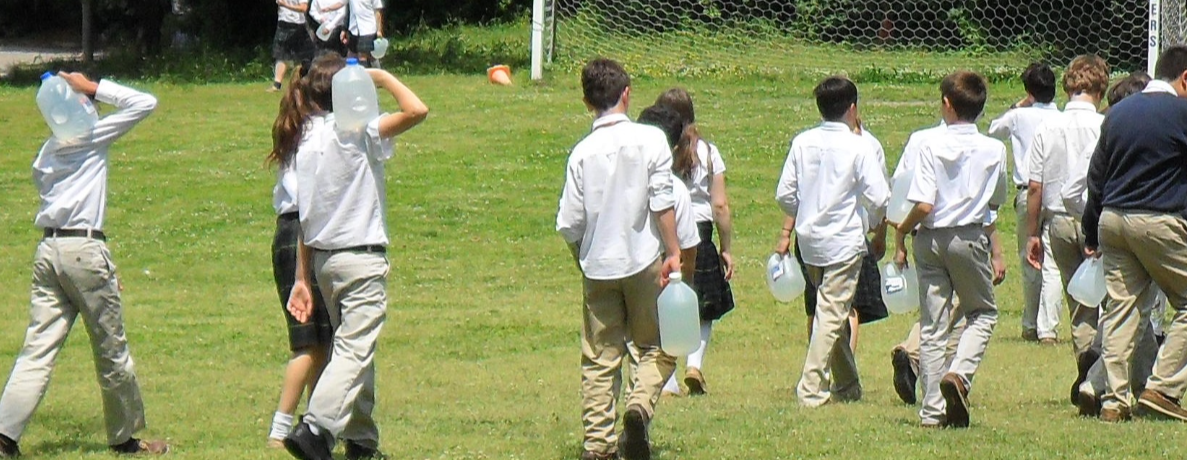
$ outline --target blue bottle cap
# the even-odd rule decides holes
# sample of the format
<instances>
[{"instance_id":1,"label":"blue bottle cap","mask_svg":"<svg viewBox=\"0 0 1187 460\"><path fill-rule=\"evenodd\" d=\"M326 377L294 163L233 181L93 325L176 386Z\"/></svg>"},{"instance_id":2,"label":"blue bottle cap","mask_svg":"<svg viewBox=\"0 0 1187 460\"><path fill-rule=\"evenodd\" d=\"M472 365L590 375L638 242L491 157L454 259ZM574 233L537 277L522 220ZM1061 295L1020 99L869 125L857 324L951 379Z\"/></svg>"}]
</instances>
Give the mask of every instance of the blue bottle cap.
<instances>
[{"instance_id":1,"label":"blue bottle cap","mask_svg":"<svg viewBox=\"0 0 1187 460\"><path fill-rule=\"evenodd\" d=\"M356 58L347 58L346 63L348 65L358 65L358 59Z\"/></svg>"},{"instance_id":2,"label":"blue bottle cap","mask_svg":"<svg viewBox=\"0 0 1187 460\"><path fill-rule=\"evenodd\" d=\"M51 78L53 75L53 73L48 71L41 75L40 79L44 81L45 80Z\"/></svg>"}]
</instances>

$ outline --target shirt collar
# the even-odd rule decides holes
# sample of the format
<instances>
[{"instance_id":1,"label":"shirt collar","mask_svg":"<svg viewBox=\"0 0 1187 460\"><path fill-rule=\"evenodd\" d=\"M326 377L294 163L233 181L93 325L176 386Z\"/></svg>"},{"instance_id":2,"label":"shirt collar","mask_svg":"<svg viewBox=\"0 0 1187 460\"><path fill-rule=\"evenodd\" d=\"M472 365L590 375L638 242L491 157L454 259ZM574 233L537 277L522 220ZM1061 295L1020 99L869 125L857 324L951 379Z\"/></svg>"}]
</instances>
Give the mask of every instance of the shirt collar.
<instances>
[{"instance_id":1,"label":"shirt collar","mask_svg":"<svg viewBox=\"0 0 1187 460\"><path fill-rule=\"evenodd\" d=\"M1058 110L1058 106L1054 102L1048 103L1038 103L1036 102L1031 105L1032 108L1048 110Z\"/></svg>"},{"instance_id":2,"label":"shirt collar","mask_svg":"<svg viewBox=\"0 0 1187 460\"><path fill-rule=\"evenodd\" d=\"M825 121L819 126L823 129L829 131L840 131L851 132L850 128L846 123L830 121Z\"/></svg>"},{"instance_id":3,"label":"shirt collar","mask_svg":"<svg viewBox=\"0 0 1187 460\"><path fill-rule=\"evenodd\" d=\"M974 134L979 133L978 129L976 124L971 123L963 123L961 124L957 124L947 125L946 128L948 132L959 134Z\"/></svg>"},{"instance_id":4,"label":"shirt collar","mask_svg":"<svg viewBox=\"0 0 1187 460\"><path fill-rule=\"evenodd\" d=\"M1177 96L1177 93L1173 87L1167 82L1156 79L1149 82L1143 92L1146 93L1166 93Z\"/></svg>"},{"instance_id":5,"label":"shirt collar","mask_svg":"<svg viewBox=\"0 0 1187 460\"><path fill-rule=\"evenodd\" d=\"M629 117L625 114L621 113L615 113L611 114L608 114L598 118L593 122L592 127L593 130L613 124L626 121L630 121Z\"/></svg>"},{"instance_id":6,"label":"shirt collar","mask_svg":"<svg viewBox=\"0 0 1187 460\"><path fill-rule=\"evenodd\" d=\"M1096 112L1097 110L1095 106L1091 103L1082 101L1069 101L1065 106L1065 112L1072 111L1089 111Z\"/></svg>"}]
</instances>

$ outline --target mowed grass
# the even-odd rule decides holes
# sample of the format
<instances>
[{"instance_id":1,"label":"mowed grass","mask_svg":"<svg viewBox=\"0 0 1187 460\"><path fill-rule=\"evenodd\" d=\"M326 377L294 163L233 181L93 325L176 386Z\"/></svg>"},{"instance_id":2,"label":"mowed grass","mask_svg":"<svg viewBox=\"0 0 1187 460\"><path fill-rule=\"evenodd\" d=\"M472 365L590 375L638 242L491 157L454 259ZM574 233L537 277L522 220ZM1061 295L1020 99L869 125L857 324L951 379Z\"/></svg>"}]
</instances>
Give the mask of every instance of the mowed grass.
<instances>
[{"instance_id":1,"label":"mowed grass","mask_svg":"<svg viewBox=\"0 0 1187 460\"><path fill-rule=\"evenodd\" d=\"M390 238L389 316L377 354L379 401L375 413L383 434L382 448L398 459L576 459L581 445L579 374L580 278L553 224L568 148L588 132L591 116L584 112L576 75L559 74L543 86L489 87L482 76L420 76L405 78L433 110L427 122L398 139L397 155L387 165L388 221ZM773 245L782 218L772 196L792 135L818 122L809 80L637 80L633 89L634 115L667 86L684 85L694 92L703 131L725 152L736 233L734 254L741 266L733 285L739 308L718 324L704 370L712 393L706 397L662 401L651 431L658 459L925 458L1162 458L1182 455L1182 424L1141 422L1112 426L1078 418L1066 399L1074 371L1070 344L1043 348L1019 340L1020 290L1013 246L1014 212L1003 212L1001 225L1010 258L1010 276L997 292L1002 312L994 340L974 385L972 429L936 431L917 429L917 408L901 404L892 391L889 352L915 320L905 315L862 327L858 358L866 394L862 402L809 410L798 407L794 395L807 343L802 300L778 305L765 290L762 266ZM270 266L273 171L263 165L279 96L265 93L261 84L182 86L133 83L159 96L159 111L111 149L107 232L124 287L124 313L151 426L142 434L171 439L178 459L283 459L288 454L263 447L289 351ZM0 365L6 370L19 351L27 321L31 259L39 234L31 224L39 201L30 180L30 163L48 132L33 105L34 89L1 88L0 231ZM31 458L105 458L101 408L85 332L78 327L62 352L48 394L21 442ZM936 84L862 84L863 119L885 145L892 167L910 131L938 122ZM997 114L1021 95L1020 85L993 85L987 113Z\"/></svg>"}]
</instances>

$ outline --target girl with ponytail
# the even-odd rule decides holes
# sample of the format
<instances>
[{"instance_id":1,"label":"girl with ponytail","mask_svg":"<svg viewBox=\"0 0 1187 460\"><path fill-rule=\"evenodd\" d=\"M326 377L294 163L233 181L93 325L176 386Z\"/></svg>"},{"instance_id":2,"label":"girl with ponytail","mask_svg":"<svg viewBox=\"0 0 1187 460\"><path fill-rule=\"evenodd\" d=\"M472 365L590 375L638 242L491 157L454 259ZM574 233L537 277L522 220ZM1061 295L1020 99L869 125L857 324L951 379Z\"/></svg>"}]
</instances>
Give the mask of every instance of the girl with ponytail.
<instances>
[{"instance_id":1,"label":"girl with ponytail","mask_svg":"<svg viewBox=\"0 0 1187 460\"><path fill-rule=\"evenodd\" d=\"M716 146L704 140L698 131L691 96L683 88L672 88L660 95L655 104L670 107L681 115L684 125L681 136L673 150L673 174L686 184L691 194L693 214L700 234L701 243L697 250L695 275L692 283L700 303L701 329L701 347L688 356L684 381L690 394L697 395L706 393L707 385L702 371L704 356L710 340L713 324L735 307L729 281L734 274L735 266L731 255L732 223L724 174L727 168ZM665 384L664 392L680 394L680 389L674 377ZM720 248L713 241L714 226L718 233Z\"/></svg>"},{"instance_id":2,"label":"girl with ponytail","mask_svg":"<svg viewBox=\"0 0 1187 460\"><path fill-rule=\"evenodd\" d=\"M331 86L332 76L345 65L340 57L332 55L327 58L320 58L311 66L304 66L294 74L287 91L280 103L279 112L273 126L273 148L267 157L268 164L278 167L277 182L273 190L274 198L273 204L278 216L272 248L274 278L283 313L287 323L291 354L285 373L278 405L269 434L268 446L274 448L284 447L282 441L292 429L294 412L305 389L311 394L327 361L333 333L328 312L322 305L322 298L316 284L312 285L314 301L319 305L310 321L301 324L285 308L296 278L298 237L300 226L297 209L297 181L295 169L295 158L308 134L312 117L326 114L332 109Z\"/></svg>"}]
</instances>

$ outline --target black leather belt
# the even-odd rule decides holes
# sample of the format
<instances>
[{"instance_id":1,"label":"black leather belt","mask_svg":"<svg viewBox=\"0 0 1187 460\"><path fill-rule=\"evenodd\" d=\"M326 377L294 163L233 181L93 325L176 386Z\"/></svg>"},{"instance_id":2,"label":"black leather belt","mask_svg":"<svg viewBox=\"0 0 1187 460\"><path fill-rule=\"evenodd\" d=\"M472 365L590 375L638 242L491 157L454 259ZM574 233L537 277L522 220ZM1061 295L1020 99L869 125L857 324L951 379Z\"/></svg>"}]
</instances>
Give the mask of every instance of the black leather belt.
<instances>
[{"instance_id":1,"label":"black leather belt","mask_svg":"<svg viewBox=\"0 0 1187 460\"><path fill-rule=\"evenodd\" d=\"M88 238L102 241L106 241L105 235L101 230L87 229L63 229L45 228L43 234L43 238L55 238L78 237Z\"/></svg>"},{"instance_id":2,"label":"black leather belt","mask_svg":"<svg viewBox=\"0 0 1187 460\"><path fill-rule=\"evenodd\" d=\"M328 250L321 250L331 254L347 252L358 253L369 253L386 254L386 247L381 245L366 245L362 246L357 246L345 248Z\"/></svg>"}]
</instances>

